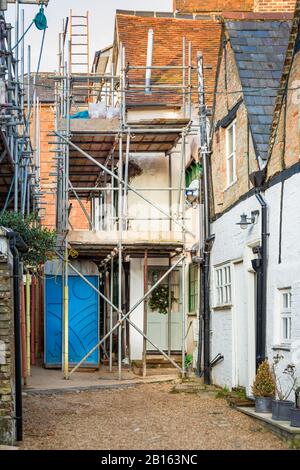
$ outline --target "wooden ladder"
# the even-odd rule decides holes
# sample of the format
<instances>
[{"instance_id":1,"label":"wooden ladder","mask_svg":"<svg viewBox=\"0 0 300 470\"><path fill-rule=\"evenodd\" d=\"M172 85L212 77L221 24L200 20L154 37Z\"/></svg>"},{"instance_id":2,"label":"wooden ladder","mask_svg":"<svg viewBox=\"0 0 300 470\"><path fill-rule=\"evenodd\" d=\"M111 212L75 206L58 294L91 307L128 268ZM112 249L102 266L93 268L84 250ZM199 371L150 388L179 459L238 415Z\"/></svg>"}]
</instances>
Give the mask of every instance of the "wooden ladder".
<instances>
[{"instance_id":1,"label":"wooden ladder","mask_svg":"<svg viewBox=\"0 0 300 470\"><path fill-rule=\"evenodd\" d=\"M90 73L90 49L89 26L89 12L87 11L85 15L74 15L72 10L70 10L70 63L70 71L71 75L84 75L88 76ZM73 86L73 95L80 101L85 97L89 102L90 92L90 83L87 78L87 81Z\"/></svg>"}]
</instances>

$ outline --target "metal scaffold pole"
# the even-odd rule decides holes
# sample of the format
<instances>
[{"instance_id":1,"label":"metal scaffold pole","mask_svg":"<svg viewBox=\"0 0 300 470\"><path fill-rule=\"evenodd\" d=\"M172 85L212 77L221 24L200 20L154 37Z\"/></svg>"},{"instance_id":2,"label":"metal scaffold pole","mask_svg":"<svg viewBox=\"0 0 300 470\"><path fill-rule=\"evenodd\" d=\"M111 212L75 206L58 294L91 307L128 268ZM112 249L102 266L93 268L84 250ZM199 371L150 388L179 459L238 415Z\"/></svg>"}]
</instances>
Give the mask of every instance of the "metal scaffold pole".
<instances>
[{"instance_id":1,"label":"metal scaffold pole","mask_svg":"<svg viewBox=\"0 0 300 470\"><path fill-rule=\"evenodd\" d=\"M182 300L181 304L182 308L182 366L182 377L185 378L185 370L186 330L186 257L184 256L182 261L181 272L181 284ZM181 214L183 226L182 227L182 244L185 251L186 245L186 232L185 228L186 218L186 208L185 191L182 187L182 182L185 178L185 171L186 149L186 137L185 132L183 132L181 142L181 157L182 161L181 165L181 172L182 172L180 184L181 200Z\"/></svg>"},{"instance_id":2,"label":"metal scaffold pole","mask_svg":"<svg viewBox=\"0 0 300 470\"><path fill-rule=\"evenodd\" d=\"M68 216L69 212L69 146L64 144L64 194L65 202L64 206L65 214L64 239L64 253L63 276L64 283L63 292L63 368L64 378L67 379L69 374L69 251L68 240L69 218ZM70 94L71 79L70 70L70 62L66 66L67 70L66 91L66 109L65 117L66 121L66 134L69 139L70 136L70 103L71 99ZM68 46L70 51L71 46L70 40Z\"/></svg>"},{"instance_id":3,"label":"metal scaffold pole","mask_svg":"<svg viewBox=\"0 0 300 470\"><path fill-rule=\"evenodd\" d=\"M123 210L123 190L121 182L123 178L123 141L122 134L120 134L119 139L119 157L118 172L119 180L118 203L118 229L119 233L118 250L118 298L119 320L120 325L118 329L118 369L119 381L122 377L122 330L123 326L120 322L122 315L122 257L123 259L122 253L123 249L122 245L123 229L123 218L122 214Z\"/></svg>"}]
</instances>

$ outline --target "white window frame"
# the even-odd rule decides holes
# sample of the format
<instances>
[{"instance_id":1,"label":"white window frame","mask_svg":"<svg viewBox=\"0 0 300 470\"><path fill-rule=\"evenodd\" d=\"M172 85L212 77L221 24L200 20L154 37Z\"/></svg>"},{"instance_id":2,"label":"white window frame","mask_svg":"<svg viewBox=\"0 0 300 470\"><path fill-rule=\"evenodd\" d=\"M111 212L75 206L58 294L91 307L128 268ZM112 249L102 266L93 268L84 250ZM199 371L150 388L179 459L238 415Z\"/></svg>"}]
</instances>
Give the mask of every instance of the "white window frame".
<instances>
[{"instance_id":1,"label":"white window frame","mask_svg":"<svg viewBox=\"0 0 300 470\"><path fill-rule=\"evenodd\" d=\"M226 162L227 184L227 188L231 186L235 183L237 179L236 172L236 118L226 129ZM229 133L232 129L232 142L233 148L231 152L230 153L229 144ZM229 162L232 158L233 162L233 169L232 180L230 180L230 170L229 172L230 167Z\"/></svg>"},{"instance_id":2,"label":"white window frame","mask_svg":"<svg viewBox=\"0 0 300 470\"><path fill-rule=\"evenodd\" d=\"M283 344L287 344L287 345L291 344L292 334L292 288L288 288L279 290L280 296L280 343ZM285 296L287 296L287 306L285 306L284 299ZM286 337L284 334L285 328L287 332ZM286 322L286 327L283 326Z\"/></svg>"},{"instance_id":3,"label":"white window frame","mask_svg":"<svg viewBox=\"0 0 300 470\"><path fill-rule=\"evenodd\" d=\"M227 264L220 266L215 267L215 307L230 306L232 303L232 268L231 264Z\"/></svg>"}]
</instances>

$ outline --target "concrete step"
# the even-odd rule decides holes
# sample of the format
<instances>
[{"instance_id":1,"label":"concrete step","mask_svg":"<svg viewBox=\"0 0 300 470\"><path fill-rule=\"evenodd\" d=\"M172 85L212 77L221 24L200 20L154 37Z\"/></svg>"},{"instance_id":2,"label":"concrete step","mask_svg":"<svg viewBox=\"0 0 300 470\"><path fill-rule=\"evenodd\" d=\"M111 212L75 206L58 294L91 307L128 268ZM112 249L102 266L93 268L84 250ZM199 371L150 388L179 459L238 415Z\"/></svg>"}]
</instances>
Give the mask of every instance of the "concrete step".
<instances>
[{"instance_id":1,"label":"concrete step","mask_svg":"<svg viewBox=\"0 0 300 470\"><path fill-rule=\"evenodd\" d=\"M147 368L168 368L172 367L172 365L168 359L161 355L147 355L146 362ZM171 359L176 362L180 367L182 363L182 359L181 355L171 355ZM133 365L137 368L141 368L142 366L142 361L140 360L138 361L133 361Z\"/></svg>"}]
</instances>

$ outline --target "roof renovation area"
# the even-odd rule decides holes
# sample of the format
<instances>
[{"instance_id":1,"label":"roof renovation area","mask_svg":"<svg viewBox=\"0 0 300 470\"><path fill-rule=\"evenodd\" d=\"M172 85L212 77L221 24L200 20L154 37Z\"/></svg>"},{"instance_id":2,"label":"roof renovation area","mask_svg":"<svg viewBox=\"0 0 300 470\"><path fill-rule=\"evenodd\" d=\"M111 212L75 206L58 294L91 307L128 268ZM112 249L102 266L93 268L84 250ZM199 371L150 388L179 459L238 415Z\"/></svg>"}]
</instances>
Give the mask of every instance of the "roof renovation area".
<instances>
[{"instance_id":1,"label":"roof renovation area","mask_svg":"<svg viewBox=\"0 0 300 470\"><path fill-rule=\"evenodd\" d=\"M207 15L206 16L190 15L156 14L152 12L139 13L118 10L116 17L114 60L116 60L117 49L116 44L121 42L125 48L126 62L129 66L145 67L147 59L147 52L148 30L154 30L153 66L182 66L185 54L186 65L188 61L188 46L190 41L192 48L192 64L195 68L193 73L192 84L195 87L192 92L192 101L197 102L197 76L196 69L198 52L202 53L206 68L204 77L207 91L207 104L212 105L218 59L219 55L222 26L220 22ZM145 85L145 70L129 70L128 75L129 90L127 94L127 106L141 104L153 104L158 103L181 104L182 98L177 90L161 91L153 89L151 95L146 95L144 89L130 91L130 85ZM182 70L153 70L151 80L153 85L160 84L174 84L183 83ZM185 51L183 55L183 40L185 40Z\"/></svg>"},{"instance_id":2,"label":"roof renovation area","mask_svg":"<svg viewBox=\"0 0 300 470\"><path fill-rule=\"evenodd\" d=\"M88 188L94 187L96 182L100 183L99 176L101 176L102 170L84 156L79 149L85 152L100 164L104 165L109 155L114 151L118 156L119 144L118 134L119 128L119 120L95 119L83 120L71 120L72 142L70 146L70 155L69 160L70 164L69 171L70 180L74 188L84 186ZM186 119L154 119L152 120L142 120L137 122L133 121L127 123L132 130L132 135L130 141L130 154L139 153L168 153L176 144L179 139L183 128L188 126L190 120ZM127 142L123 138L123 150L125 153ZM80 190L78 194L83 193Z\"/></svg>"}]
</instances>

